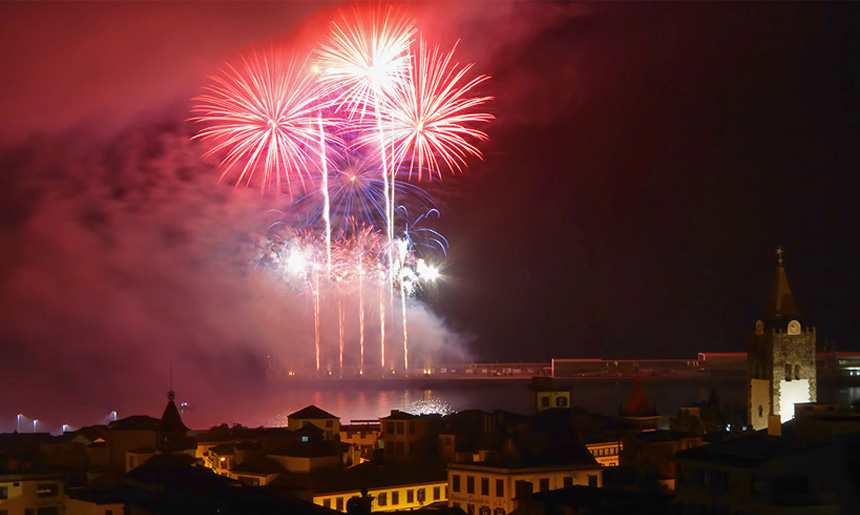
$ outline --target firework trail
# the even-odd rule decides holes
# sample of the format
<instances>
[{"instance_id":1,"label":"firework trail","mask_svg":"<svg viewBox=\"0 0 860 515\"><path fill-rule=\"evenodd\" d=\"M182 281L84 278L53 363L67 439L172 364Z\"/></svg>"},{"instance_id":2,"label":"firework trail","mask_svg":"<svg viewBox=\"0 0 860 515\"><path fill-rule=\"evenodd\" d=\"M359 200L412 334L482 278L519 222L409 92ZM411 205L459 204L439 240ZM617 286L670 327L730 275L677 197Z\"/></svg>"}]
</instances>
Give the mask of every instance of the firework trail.
<instances>
[{"instance_id":1,"label":"firework trail","mask_svg":"<svg viewBox=\"0 0 860 515\"><path fill-rule=\"evenodd\" d=\"M368 111L373 112L377 127L377 134L383 167L388 240L393 241L393 201L391 197L392 181L389 174L380 106L385 99L405 83L411 69L411 57L408 51L416 30L413 21L393 13L391 8L376 11L365 17L355 8L354 19L350 20L342 13L342 22L333 22L331 34L319 50L317 57L321 73L321 79L327 91L333 91L334 103L347 111L351 117L363 120Z\"/></svg>"},{"instance_id":2,"label":"firework trail","mask_svg":"<svg viewBox=\"0 0 860 515\"><path fill-rule=\"evenodd\" d=\"M493 115L478 110L493 97L486 96L470 97L472 89L490 78L484 74L466 81L467 74L474 65L462 66L452 61L457 45L449 52L440 52L438 46L430 49L422 39L416 59L417 65L412 68L409 79L403 87L397 88L383 109L388 138L387 142L392 148L392 163L407 163L410 177L416 171L420 182L424 169L441 175L440 160L451 171L462 171L467 156L472 155L481 158L481 152L470 140L484 141L488 138L485 132L472 128L472 124L489 122L494 119Z\"/></svg>"},{"instance_id":3,"label":"firework trail","mask_svg":"<svg viewBox=\"0 0 860 515\"><path fill-rule=\"evenodd\" d=\"M312 148L315 139L317 115L321 100L313 81L304 71L304 66L297 66L278 51L262 55L254 54L249 58L243 57L239 69L228 63L221 76L210 76L212 83L203 95L196 98L192 113L198 115L191 119L206 126L193 137L207 142L212 146L204 156L223 155L221 182L236 169L236 184L250 184L255 172L262 169L261 192L273 187L280 193L284 187L291 196L297 187L304 187L306 177L310 175L308 165L316 153ZM299 184L293 183L297 177Z\"/></svg>"},{"instance_id":4,"label":"firework trail","mask_svg":"<svg viewBox=\"0 0 860 515\"><path fill-rule=\"evenodd\" d=\"M436 232L418 225L437 210L429 194L409 180L441 180L442 168L461 173L469 157L482 158L477 143L487 140L487 134L475 126L495 119L483 107L492 97L474 94L488 76L469 77L473 65L454 62L456 44L448 53L414 38L417 32L413 21L387 8L364 13L355 8L351 17L343 13L314 55L314 75L277 52L251 56L213 77L204 94L194 99L193 121L204 125L195 137L211 145L206 154L221 156L221 182L230 176L237 186L259 180L261 192L273 189L290 194L292 227L301 219L305 229L281 239L280 247L285 276L300 280L313 305L315 365L318 374L324 362L333 363L334 346L321 341L322 294L337 293L338 341L338 364L343 375L347 340L345 300L352 296L357 282L360 370L365 370L367 293L379 288L380 368L395 365L396 356L386 356L386 317L393 313L395 291L401 298L404 370L409 368L408 298L439 277L438 269L419 257L422 245L446 252L448 242ZM410 223L409 208L426 213ZM396 221L402 220L402 234L395 238ZM375 228L384 227L385 239ZM322 238L312 235L323 228Z\"/></svg>"}]
</instances>

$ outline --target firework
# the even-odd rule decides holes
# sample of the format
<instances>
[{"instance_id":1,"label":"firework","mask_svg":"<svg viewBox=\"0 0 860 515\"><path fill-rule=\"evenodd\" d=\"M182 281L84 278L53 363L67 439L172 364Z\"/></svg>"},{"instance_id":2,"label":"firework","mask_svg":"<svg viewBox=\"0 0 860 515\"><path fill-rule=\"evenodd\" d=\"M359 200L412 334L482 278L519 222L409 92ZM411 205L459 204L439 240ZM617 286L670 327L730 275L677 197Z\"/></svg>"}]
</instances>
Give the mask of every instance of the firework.
<instances>
[{"instance_id":1,"label":"firework","mask_svg":"<svg viewBox=\"0 0 860 515\"><path fill-rule=\"evenodd\" d=\"M392 12L391 8L377 11L365 16L356 8L351 19L341 12L341 22L333 22L331 34L317 52L316 65L324 88L333 98L333 103L346 110L352 116L358 115L362 117L377 104L381 97L390 94L407 80L411 63L409 49L416 31L413 21Z\"/></svg>"},{"instance_id":2,"label":"firework","mask_svg":"<svg viewBox=\"0 0 860 515\"><path fill-rule=\"evenodd\" d=\"M407 163L410 176L416 171L420 181L426 169L441 175L440 161L451 171L462 171L467 155L481 157L481 152L471 141L485 141L488 134L471 126L477 123L489 122L494 119L493 115L479 110L492 96L470 96L474 88L488 79L487 75L481 75L470 80L466 78L473 65L462 66L452 61L457 45L449 52L441 52L438 47L429 48L423 40L419 42L417 65L413 68L405 87L397 88L384 107L386 143L392 146L392 163Z\"/></svg>"},{"instance_id":3,"label":"firework","mask_svg":"<svg viewBox=\"0 0 860 515\"><path fill-rule=\"evenodd\" d=\"M383 165L379 154L368 149L349 144L354 140L344 138L345 145L330 153L330 176L328 180L328 192L331 223L333 227L343 230L353 224L352 219L376 226L382 226L386 223L384 175ZM431 196L422 188L405 180L408 174L405 167L400 174L394 174L395 179L393 190L404 207L420 211L433 209L435 204ZM314 225L325 216L326 205L316 193L310 193L296 199L292 205L292 211L301 215L309 227Z\"/></svg>"},{"instance_id":4,"label":"firework","mask_svg":"<svg viewBox=\"0 0 860 515\"><path fill-rule=\"evenodd\" d=\"M249 58L242 57L242 65L238 68L229 64L221 76L213 76L205 94L196 98L192 112L198 115L191 120L207 125L193 137L212 144L206 155L223 155L221 181L234 172L236 182L249 184L257 171L262 170L261 192L273 187L280 192L284 187L292 195L295 178L301 187L311 172L309 165L318 154L313 145L317 138L317 126L321 101L313 81L304 71L305 66L298 66L279 52L261 55L255 53Z\"/></svg>"}]
</instances>

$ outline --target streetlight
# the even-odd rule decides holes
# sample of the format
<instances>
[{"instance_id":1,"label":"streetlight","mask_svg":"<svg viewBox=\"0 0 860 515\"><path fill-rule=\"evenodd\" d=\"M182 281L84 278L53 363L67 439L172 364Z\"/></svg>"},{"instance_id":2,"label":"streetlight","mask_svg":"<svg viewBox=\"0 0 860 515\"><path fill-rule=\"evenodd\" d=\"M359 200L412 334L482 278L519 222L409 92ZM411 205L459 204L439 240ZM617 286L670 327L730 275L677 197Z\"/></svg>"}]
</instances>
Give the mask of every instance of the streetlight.
<instances>
[{"instance_id":1,"label":"streetlight","mask_svg":"<svg viewBox=\"0 0 860 515\"><path fill-rule=\"evenodd\" d=\"M20 424L21 418L23 415L19 413L17 416L17 432L20 433Z\"/></svg>"},{"instance_id":2,"label":"streetlight","mask_svg":"<svg viewBox=\"0 0 860 515\"><path fill-rule=\"evenodd\" d=\"M33 433L36 433L36 431L38 419L34 419L33 422Z\"/></svg>"}]
</instances>

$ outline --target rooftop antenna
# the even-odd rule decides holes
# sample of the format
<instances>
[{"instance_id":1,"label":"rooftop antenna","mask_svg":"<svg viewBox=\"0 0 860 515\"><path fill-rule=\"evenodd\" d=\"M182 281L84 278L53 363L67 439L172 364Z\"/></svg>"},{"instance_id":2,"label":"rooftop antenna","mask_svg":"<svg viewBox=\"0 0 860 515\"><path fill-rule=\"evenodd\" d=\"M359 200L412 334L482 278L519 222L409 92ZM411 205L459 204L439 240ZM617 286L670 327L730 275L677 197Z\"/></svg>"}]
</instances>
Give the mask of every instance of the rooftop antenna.
<instances>
[{"instance_id":1,"label":"rooftop antenna","mask_svg":"<svg viewBox=\"0 0 860 515\"><path fill-rule=\"evenodd\" d=\"M169 386L168 399L172 402L175 398L175 394L172 387L172 362L171 360L169 367Z\"/></svg>"}]
</instances>

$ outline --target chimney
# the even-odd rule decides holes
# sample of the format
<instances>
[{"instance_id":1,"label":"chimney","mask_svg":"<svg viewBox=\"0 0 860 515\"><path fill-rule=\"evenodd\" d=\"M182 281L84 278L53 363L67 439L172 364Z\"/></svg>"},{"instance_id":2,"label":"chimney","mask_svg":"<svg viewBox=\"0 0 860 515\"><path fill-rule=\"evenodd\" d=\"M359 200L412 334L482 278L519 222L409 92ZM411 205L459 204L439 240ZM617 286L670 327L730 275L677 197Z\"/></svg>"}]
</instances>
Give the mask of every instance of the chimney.
<instances>
[{"instance_id":1,"label":"chimney","mask_svg":"<svg viewBox=\"0 0 860 515\"><path fill-rule=\"evenodd\" d=\"M780 415L768 415L768 436L781 436L781 430L782 428Z\"/></svg>"},{"instance_id":2,"label":"chimney","mask_svg":"<svg viewBox=\"0 0 860 515\"><path fill-rule=\"evenodd\" d=\"M533 485L531 482L523 480L519 480L515 482L515 487L514 508L515 510L529 505L532 501Z\"/></svg>"}]
</instances>

